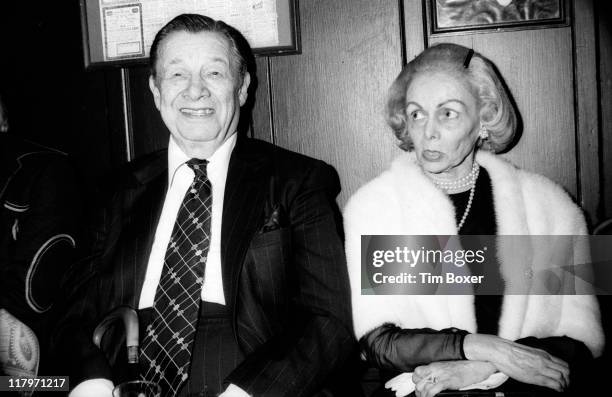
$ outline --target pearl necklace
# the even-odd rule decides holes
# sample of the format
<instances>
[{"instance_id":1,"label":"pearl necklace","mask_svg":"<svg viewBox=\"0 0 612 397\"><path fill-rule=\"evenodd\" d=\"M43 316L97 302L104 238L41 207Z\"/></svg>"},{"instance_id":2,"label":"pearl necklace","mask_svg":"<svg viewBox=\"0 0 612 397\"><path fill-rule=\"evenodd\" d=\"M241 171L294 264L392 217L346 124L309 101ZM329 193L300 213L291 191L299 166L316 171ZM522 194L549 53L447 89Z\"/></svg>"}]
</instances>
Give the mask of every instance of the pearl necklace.
<instances>
[{"instance_id":1,"label":"pearl necklace","mask_svg":"<svg viewBox=\"0 0 612 397\"><path fill-rule=\"evenodd\" d=\"M475 193L476 186L476 182L479 174L479 169L478 165L475 163L473 164L476 164L476 170L473 178L468 201L466 208L462 217L457 227L457 231L459 232L464 224L470 211Z\"/></svg>"},{"instance_id":2,"label":"pearl necklace","mask_svg":"<svg viewBox=\"0 0 612 397\"><path fill-rule=\"evenodd\" d=\"M470 192L466 208L460 221L457 227L457 231L459 232L464 224L469 214L472 205L476 187L476 183L480 169L479 163L474 162L470 173L460 179L453 181L444 181L432 179L432 182L439 188L447 193L450 191L461 190L470 187Z\"/></svg>"},{"instance_id":3,"label":"pearl necklace","mask_svg":"<svg viewBox=\"0 0 612 397\"><path fill-rule=\"evenodd\" d=\"M434 184L439 188L448 192L449 191L463 190L464 189L472 186L478 174L479 166L475 161L470 172L470 173L459 179L451 181L435 179L436 178L431 178Z\"/></svg>"}]
</instances>

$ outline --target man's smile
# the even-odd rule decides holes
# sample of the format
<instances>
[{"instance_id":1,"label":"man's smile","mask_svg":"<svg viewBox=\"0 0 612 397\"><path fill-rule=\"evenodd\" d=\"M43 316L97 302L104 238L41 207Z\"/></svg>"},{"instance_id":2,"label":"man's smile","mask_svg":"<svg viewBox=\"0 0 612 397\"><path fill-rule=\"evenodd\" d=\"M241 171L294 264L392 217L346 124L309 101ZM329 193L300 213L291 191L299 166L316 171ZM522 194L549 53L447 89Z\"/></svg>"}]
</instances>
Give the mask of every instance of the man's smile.
<instances>
[{"instance_id":1,"label":"man's smile","mask_svg":"<svg viewBox=\"0 0 612 397\"><path fill-rule=\"evenodd\" d=\"M180 108L180 112L184 115L190 117L207 117L212 115L215 113L215 109L209 107L197 108L192 108L182 107L184 108Z\"/></svg>"}]
</instances>

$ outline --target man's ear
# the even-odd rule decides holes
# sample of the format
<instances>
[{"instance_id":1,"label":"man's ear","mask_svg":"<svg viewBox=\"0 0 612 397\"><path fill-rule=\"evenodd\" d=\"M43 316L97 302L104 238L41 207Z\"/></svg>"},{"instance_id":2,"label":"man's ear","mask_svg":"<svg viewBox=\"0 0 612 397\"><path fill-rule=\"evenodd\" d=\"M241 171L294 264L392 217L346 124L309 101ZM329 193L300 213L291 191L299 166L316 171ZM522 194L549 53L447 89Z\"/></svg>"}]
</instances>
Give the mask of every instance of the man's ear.
<instances>
[{"instance_id":1,"label":"man's ear","mask_svg":"<svg viewBox=\"0 0 612 397\"><path fill-rule=\"evenodd\" d=\"M248 88L250 84L250 76L249 72L245 72L245 74L243 78L243 81L238 93L240 106L243 106L248 96Z\"/></svg>"},{"instance_id":2,"label":"man's ear","mask_svg":"<svg viewBox=\"0 0 612 397\"><path fill-rule=\"evenodd\" d=\"M151 75L149 78L149 86L150 90L153 95L154 102L157 109L160 110L161 100L161 94L159 89L156 84L155 78Z\"/></svg>"}]
</instances>

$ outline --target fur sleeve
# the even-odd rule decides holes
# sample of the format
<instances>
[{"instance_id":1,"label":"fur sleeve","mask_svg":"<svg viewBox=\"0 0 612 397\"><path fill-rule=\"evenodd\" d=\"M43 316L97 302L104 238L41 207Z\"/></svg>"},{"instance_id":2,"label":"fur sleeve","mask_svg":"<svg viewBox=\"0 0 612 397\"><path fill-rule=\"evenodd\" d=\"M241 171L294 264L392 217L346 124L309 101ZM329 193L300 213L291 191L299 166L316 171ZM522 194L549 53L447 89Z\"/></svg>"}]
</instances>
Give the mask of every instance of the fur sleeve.
<instances>
[{"instance_id":1,"label":"fur sleeve","mask_svg":"<svg viewBox=\"0 0 612 397\"><path fill-rule=\"evenodd\" d=\"M361 235L388 234L386 218L388 213L393 213L393 193L384 188L384 184L376 180L359 189L351 198L344 209L344 220L346 244L346 254L351 290L353 320L355 333L358 340L368 332L381 325L388 322L399 324L393 309L395 303L402 303L397 301L406 298L402 296L362 295L361 246Z\"/></svg>"},{"instance_id":2,"label":"fur sleeve","mask_svg":"<svg viewBox=\"0 0 612 397\"><path fill-rule=\"evenodd\" d=\"M560 317L556 328L552 334L559 336L567 336L585 343L595 357L601 356L604 345L604 338L598 302L592 286L587 280L592 280L592 271L587 227L582 211L559 185L542 176L523 172L524 199L530 203L527 215L529 220L530 233L540 235L557 235L572 236L573 242L573 258L568 261L559 261L570 265L571 271L563 273L570 279L575 294L558 296L560 303ZM553 261L552 266L562 266L562 263L557 263Z\"/></svg>"}]
</instances>

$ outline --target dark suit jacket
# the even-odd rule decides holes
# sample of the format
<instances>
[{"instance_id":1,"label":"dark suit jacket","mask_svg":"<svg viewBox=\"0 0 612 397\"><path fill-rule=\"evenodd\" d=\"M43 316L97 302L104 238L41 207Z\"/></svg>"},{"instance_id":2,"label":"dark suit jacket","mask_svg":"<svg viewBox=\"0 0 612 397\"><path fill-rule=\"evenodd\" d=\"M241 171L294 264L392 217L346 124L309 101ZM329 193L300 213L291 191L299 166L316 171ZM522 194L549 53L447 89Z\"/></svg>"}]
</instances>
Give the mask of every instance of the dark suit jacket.
<instances>
[{"instance_id":1,"label":"dark suit jacket","mask_svg":"<svg viewBox=\"0 0 612 397\"><path fill-rule=\"evenodd\" d=\"M251 139L240 138L230 159L224 198L221 244L222 275L226 303L232 316L236 339L247 358L225 380L256 396L309 396L321 389L329 376L342 365L353 348L349 286L335 202L340 186L335 171L322 162ZM135 165L123 188L113 199L103 218L94 258L89 263L87 274L71 278L70 308L57 331L56 350L70 365L71 386L87 378L111 377L111 369L105 355L91 343L92 330L104 315L119 305L137 306L156 227L167 187L167 155L165 150Z\"/></svg>"},{"instance_id":2,"label":"dark suit jacket","mask_svg":"<svg viewBox=\"0 0 612 397\"><path fill-rule=\"evenodd\" d=\"M31 328L37 335L40 342L44 342L44 330L45 315L52 304L62 275L72 261L77 238L77 229L80 197L77 190L75 174L65 154L23 140L8 134L0 134L0 308L4 308Z\"/></svg>"}]
</instances>

